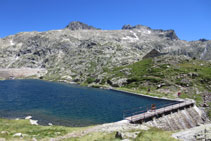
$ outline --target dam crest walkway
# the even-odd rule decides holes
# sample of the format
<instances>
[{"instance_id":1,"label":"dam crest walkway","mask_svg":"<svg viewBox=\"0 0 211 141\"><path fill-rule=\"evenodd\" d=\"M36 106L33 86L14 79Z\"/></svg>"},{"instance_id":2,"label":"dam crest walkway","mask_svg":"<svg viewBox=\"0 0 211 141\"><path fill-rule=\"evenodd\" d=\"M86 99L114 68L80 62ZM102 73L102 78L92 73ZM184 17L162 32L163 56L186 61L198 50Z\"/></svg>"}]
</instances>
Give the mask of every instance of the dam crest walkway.
<instances>
[{"instance_id":1,"label":"dam crest walkway","mask_svg":"<svg viewBox=\"0 0 211 141\"><path fill-rule=\"evenodd\" d=\"M186 101L175 102L177 103L172 103L168 104L160 105L160 108L157 108L153 109L146 106L147 107L141 107L131 110L134 112L126 111L123 114L123 118L131 122L131 123L144 122L148 120L153 119L155 117L162 116L166 114L168 114L174 111L179 111L177 110L182 109L194 106L195 104L196 103L192 100L184 100Z\"/></svg>"}]
</instances>

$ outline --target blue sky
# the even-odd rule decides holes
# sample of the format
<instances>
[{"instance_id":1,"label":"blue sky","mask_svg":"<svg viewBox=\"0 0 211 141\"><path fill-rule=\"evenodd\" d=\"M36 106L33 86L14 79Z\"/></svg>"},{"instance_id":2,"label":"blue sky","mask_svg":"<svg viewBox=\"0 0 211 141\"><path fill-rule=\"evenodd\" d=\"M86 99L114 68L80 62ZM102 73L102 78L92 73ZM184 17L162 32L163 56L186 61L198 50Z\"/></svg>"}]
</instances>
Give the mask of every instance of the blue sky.
<instances>
[{"instance_id":1,"label":"blue sky","mask_svg":"<svg viewBox=\"0 0 211 141\"><path fill-rule=\"evenodd\" d=\"M197 40L201 38L211 39L211 0L0 0L0 37L2 37L24 31L45 31L55 29L63 29L70 21L80 21L99 28L112 30L113 29L121 29L122 25L127 24L135 25L140 24L148 26L154 29L174 29L181 40Z\"/></svg>"}]
</instances>

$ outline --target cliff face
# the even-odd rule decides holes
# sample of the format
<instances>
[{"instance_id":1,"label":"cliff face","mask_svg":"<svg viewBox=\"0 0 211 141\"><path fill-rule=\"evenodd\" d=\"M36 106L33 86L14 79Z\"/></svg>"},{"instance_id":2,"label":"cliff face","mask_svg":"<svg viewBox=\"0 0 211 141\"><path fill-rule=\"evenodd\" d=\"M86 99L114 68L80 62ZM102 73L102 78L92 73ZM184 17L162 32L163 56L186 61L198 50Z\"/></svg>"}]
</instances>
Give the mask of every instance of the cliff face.
<instances>
[{"instance_id":1,"label":"cliff face","mask_svg":"<svg viewBox=\"0 0 211 141\"><path fill-rule=\"evenodd\" d=\"M148 27L140 25L134 26L127 25L122 28L124 30L98 30L98 29L80 22L72 22L65 28L61 30L55 30L44 32L23 32L0 39L0 68L44 68L48 70L50 76L57 75L68 76L74 79L76 79L82 75L88 76L93 75L97 75L103 72L103 69L111 68L115 66L120 66L130 64L138 61L150 51L154 48L162 53L167 53L173 55L185 55L190 57L194 57L206 60L211 60L211 41L202 40L189 42L177 39L178 38L173 30L154 30Z\"/></svg>"}]
</instances>

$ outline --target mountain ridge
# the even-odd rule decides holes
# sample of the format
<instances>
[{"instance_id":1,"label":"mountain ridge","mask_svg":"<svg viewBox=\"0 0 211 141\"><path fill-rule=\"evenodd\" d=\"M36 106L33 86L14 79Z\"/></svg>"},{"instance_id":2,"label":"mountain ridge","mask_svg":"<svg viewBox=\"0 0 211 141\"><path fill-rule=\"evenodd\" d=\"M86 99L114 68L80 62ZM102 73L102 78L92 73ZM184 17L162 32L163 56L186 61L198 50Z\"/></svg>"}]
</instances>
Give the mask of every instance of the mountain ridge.
<instances>
[{"instance_id":1,"label":"mountain ridge","mask_svg":"<svg viewBox=\"0 0 211 141\"><path fill-rule=\"evenodd\" d=\"M141 25L131 26L132 25L123 26L121 30L99 30L99 29L80 22L71 22L69 28L65 28L60 30L52 30L44 32L23 32L13 35L8 36L4 38L0 38L0 68L43 68L49 70L49 73L55 74L60 73L64 75L70 76L74 79L78 79L81 73L86 76L95 74L96 76L103 72L103 69L107 68L111 68L134 63L140 60L149 52L154 49L155 49L162 53L166 53L170 55L184 55L192 58L196 58L206 60L211 60L211 40L206 40L192 41L190 42L179 39L174 31L175 30L154 30L149 27Z\"/></svg>"}]
</instances>

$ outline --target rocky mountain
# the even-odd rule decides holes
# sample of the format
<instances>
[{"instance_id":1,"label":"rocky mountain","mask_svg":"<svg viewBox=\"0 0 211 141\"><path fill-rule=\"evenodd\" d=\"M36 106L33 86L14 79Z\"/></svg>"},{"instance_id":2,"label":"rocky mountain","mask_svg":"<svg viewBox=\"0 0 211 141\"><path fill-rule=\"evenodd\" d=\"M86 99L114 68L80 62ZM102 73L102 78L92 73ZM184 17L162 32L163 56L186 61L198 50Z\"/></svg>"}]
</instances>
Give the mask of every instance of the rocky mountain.
<instances>
[{"instance_id":1,"label":"rocky mountain","mask_svg":"<svg viewBox=\"0 0 211 141\"><path fill-rule=\"evenodd\" d=\"M23 32L0 39L0 68L40 68L48 70L46 77L57 79L64 79L70 81L83 82L88 76L97 77L104 72L104 70L120 66L131 64L140 60L149 52L154 49L155 49L162 53L166 53L172 55L183 55L205 60L211 60L211 41L207 40L202 40L187 42L189 41L179 40L174 30L155 30L143 25L138 25L134 26L128 25L124 25L121 30L100 30L96 28L80 22L71 22L66 28L59 30L53 30L45 32Z\"/></svg>"}]
</instances>

